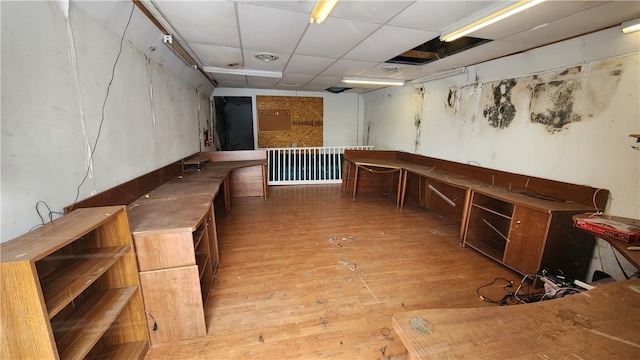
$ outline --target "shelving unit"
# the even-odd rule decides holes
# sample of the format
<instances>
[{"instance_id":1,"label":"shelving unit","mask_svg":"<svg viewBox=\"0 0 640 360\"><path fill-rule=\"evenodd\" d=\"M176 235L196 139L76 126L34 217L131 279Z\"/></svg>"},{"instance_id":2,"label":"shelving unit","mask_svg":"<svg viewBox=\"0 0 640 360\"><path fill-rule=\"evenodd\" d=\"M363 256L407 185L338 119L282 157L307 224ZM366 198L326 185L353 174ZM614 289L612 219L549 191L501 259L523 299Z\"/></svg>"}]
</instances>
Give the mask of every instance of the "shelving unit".
<instances>
[{"instance_id":1,"label":"shelving unit","mask_svg":"<svg viewBox=\"0 0 640 360\"><path fill-rule=\"evenodd\" d=\"M514 207L513 205L475 192L470 210L469 221L469 232L464 243L499 262L503 262Z\"/></svg>"},{"instance_id":2,"label":"shelving unit","mask_svg":"<svg viewBox=\"0 0 640 360\"><path fill-rule=\"evenodd\" d=\"M126 211L122 206L79 209L24 235L0 245L1 260L3 337L0 358L46 358L50 359L117 358L123 354L130 358L142 358L149 347L142 300Z\"/></svg>"},{"instance_id":3,"label":"shelving unit","mask_svg":"<svg viewBox=\"0 0 640 360\"><path fill-rule=\"evenodd\" d=\"M595 244L593 238L579 232L572 227L572 216L589 210L585 206L571 202L546 200L527 196L504 189L487 188L473 190L464 243L485 255L525 275L533 275L543 268L553 271L561 271L567 276L574 279L586 280L590 258Z\"/></svg>"}]
</instances>

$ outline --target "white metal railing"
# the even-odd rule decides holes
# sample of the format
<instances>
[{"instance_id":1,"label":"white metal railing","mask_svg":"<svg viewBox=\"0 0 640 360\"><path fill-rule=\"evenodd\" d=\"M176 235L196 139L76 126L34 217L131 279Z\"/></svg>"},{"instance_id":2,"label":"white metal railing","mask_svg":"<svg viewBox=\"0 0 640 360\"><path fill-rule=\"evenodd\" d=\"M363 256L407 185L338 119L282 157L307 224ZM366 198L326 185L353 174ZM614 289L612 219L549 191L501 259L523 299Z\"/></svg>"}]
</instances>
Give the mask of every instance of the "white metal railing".
<instances>
[{"instance_id":1,"label":"white metal railing","mask_svg":"<svg viewBox=\"0 0 640 360\"><path fill-rule=\"evenodd\" d=\"M267 148L268 170L268 185L322 184L339 183L342 181L342 167L344 150L371 150L374 146L339 146L335 147Z\"/></svg>"}]
</instances>

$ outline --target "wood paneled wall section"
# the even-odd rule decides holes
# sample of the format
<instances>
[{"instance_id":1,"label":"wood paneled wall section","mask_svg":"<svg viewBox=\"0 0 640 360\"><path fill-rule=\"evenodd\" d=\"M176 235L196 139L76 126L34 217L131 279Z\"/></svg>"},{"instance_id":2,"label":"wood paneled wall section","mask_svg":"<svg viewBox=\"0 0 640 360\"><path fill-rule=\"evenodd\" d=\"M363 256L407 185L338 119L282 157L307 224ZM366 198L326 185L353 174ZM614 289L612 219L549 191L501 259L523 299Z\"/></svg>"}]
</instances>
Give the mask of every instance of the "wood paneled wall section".
<instances>
[{"instance_id":1,"label":"wood paneled wall section","mask_svg":"<svg viewBox=\"0 0 640 360\"><path fill-rule=\"evenodd\" d=\"M258 113L258 121L260 121L260 110L282 110L286 109L290 111L291 123L291 131L258 131L258 148L291 147L292 143L296 143L298 147L310 147L323 146L323 97L297 97L275 96L256 96L256 105Z\"/></svg>"},{"instance_id":2,"label":"wood paneled wall section","mask_svg":"<svg viewBox=\"0 0 640 360\"><path fill-rule=\"evenodd\" d=\"M75 209L81 208L116 205L127 205L146 193L154 189L168 181L182 172L182 161L178 161L148 173L116 186L83 200L79 201L64 208L64 212L68 213Z\"/></svg>"}]
</instances>

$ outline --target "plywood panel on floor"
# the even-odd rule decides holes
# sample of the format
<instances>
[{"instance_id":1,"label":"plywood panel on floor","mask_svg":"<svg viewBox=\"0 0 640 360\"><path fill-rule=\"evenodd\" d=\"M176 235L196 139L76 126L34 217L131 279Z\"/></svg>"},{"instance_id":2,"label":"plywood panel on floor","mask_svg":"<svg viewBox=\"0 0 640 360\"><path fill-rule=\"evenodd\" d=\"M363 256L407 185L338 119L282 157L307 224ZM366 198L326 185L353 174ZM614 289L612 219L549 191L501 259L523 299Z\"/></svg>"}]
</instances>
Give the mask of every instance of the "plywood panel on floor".
<instances>
[{"instance_id":1,"label":"plywood panel on floor","mask_svg":"<svg viewBox=\"0 0 640 360\"><path fill-rule=\"evenodd\" d=\"M499 277L519 282L520 276L474 251L459 245L458 224L410 203L400 210L395 207L395 195L359 194L355 202L336 185L270 187L270 202L266 205L261 198L239 198L234 200L231 216L217 218L220 253L220 267L206 311L208 336L151 349L145 359L305 359L328 358L351 359L405 359L406 350L393 330L391 317L395 312L431 308L452 308L496 306L482 301L475 290ZM486 294L500 298L505 294L489 287Z\"/></svg>"}]
</instances>

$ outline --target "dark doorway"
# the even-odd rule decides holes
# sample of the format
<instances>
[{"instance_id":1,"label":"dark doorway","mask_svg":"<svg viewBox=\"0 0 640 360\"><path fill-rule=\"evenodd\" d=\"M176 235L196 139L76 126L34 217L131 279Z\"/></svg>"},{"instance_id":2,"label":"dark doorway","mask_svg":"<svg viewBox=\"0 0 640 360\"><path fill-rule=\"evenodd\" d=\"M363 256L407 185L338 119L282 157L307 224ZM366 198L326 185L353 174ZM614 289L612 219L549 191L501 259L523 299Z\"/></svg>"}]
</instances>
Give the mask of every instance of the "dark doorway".
<instances>
[{"instance_id":1,"label":"dark doorway","mask_svg":"<svg viewBox=\"0 0 640 360\"><path fill-rule=\"evenodd\" d=\"M254 150L254 145L253 119L252 110L252 101L251 97L214 97L216 116L216 128L221 150Z\"/></svg>"}]
</instances>

